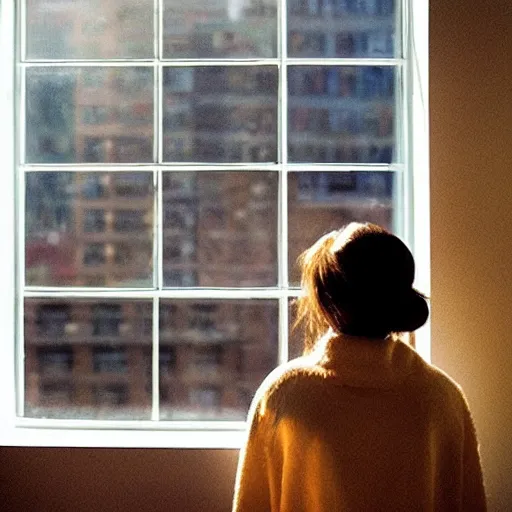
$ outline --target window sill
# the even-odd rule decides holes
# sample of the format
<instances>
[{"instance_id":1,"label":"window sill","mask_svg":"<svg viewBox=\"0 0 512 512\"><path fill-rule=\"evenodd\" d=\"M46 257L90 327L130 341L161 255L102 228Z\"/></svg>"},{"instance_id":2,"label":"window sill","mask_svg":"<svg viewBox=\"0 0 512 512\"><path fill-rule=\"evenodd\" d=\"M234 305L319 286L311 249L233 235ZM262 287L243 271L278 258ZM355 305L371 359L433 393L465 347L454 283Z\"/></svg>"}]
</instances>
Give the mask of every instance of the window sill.
<instances>
[{"instance_id":1,"label":"window sill","mask_svg":"<svg viewBox=\"0 0 512 512\"><path fill-rule=\"evenodd\" d=\"M203 423L194 427L180 423L152 422L124 422L76 421L34 420L18 419L15 425L4 424L0 426L0 445L5 446L42 447L136 448L219 449L239 449L246 439L245 422L229 422L213 424Z\"/></svg>"}]
</instances>

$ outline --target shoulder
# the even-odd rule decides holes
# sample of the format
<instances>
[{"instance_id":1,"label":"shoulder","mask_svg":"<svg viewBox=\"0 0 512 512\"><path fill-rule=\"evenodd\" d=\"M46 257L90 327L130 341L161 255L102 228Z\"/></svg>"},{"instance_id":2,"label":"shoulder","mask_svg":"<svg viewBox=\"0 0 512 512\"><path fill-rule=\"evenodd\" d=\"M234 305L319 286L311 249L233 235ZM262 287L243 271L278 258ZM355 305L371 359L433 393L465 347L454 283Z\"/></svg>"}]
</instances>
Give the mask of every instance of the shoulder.
<instances>
[{"instance_id":1,"label":"shoulder","mask_svg":"<svg viewBox=\"0 0 512 512\"><path fill-rule=\"evenodd\" d=\"M463 398L463 392L461 386L447 373L440 368L433 364L428 362L424 361L425 374L430 381L435 384L437 388L441 389L447 393L449 393L460 398Z\"/></svg>"},{"instance_id":2,"label":"shoulder","mask_svg":"<svg viewBox=\"0 0 512 512\"><path fill-rule=\"evenodd\" d=\"M258 392L263 394L268 397L278 392L284 388L299 384L302 382L313 382L317 379L322 380L329 376L329 371L318 364L318 357L314 354L310 355L304 356L291 360L279 366L271 372L263 382Z\"/></svg>"},{"instance_id":3,"label":"shoulder","mask_svg":"<svg viewBox=\"0 0 512 512\"><path fill-rule=\"evenodd\" d=\"M305 387L310 389L314 387L316 383L324 382L330 375L329 371L319 365L317 358L313 355L299 357L289 361L275 368L265 379L258 389L254 397L251 407L254 413L265 414L269 408L274 409L278 402L282 402L284 397L291 398L293 395L302 396L303 388Z\"/></svg>"},{"instance_id":4,"label":"shoulder","mask_svg":"<svg viewBox=\"0 0 512 512\"><path fill-rule=\"evenodd\" d=\"M418 373L418 378L425 398L430 400L436 403L440 406L444 405L449 407L453 410L458 410L462 415L468 408L467 401L462 387L449 375L444 371L435 365L427 362L418 356L421 361L419 365L421 369Z\"/></svg>"}]
</instances>

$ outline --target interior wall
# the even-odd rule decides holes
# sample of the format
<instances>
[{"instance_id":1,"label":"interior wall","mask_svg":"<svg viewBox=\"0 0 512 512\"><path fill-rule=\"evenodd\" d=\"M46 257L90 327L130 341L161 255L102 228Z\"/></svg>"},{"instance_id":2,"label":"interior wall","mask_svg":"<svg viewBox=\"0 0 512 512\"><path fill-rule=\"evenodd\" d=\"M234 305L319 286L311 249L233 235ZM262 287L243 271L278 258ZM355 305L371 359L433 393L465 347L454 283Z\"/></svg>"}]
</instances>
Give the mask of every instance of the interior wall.
<instances>
[{"instance_id":1,"label":"interior wall","mask_svg":"<svg viewBox=\"0 0 512 512\"><path fill-rule=\"evenodd\" d=\"M445 369L462 385L470 402L480 439L490 510L512 511L512 336L512 93L510 82L512 74L512 10L507 0L479 2L431 0L431 50L430 73L431 133L432 294L432 328L433 362Z\"/></svg>"},{"instance_id":2,"label":"interior wall","mask_svg":"<svg viewBox=\"0 0 512 512\"><path fill-rule=\"evenodd\" d=\"M235 471L238 452L230 450L211 450L207 452L198 450L99 449L1 448L0 453L0 509L4 512L147 512L225 512L230 510Z\"/></svg>"},{"instance_id":3,"label":"interior wall","mask_svg":"<svg viewBox=\"0 0 512 512\"><path fill-rule=\"evenodd\" d=\"M512 378L511 308L512 304L512 180L511 94L512 12L507 0L472 2L461 0L431 0L431 85L432 296L433 361L453 375L464 387L473 411L480 440L491 510L500 511L512 510ZM237 456L236 451L0 448L0 494L3 511L30 512L150 511L227 512L230 508Z\"/></svg>"}]
</instances>

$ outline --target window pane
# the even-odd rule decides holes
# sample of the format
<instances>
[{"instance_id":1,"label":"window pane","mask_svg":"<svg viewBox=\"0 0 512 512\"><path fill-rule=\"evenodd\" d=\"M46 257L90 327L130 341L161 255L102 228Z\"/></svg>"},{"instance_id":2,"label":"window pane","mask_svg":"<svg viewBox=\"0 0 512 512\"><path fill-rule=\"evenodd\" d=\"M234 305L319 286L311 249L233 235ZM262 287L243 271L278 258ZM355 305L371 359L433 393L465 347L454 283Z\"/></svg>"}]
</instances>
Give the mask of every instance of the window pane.
<instances>
[{"instance_id":1,"label":"window pane","mask_svg":"<svg viewBox=\"0 0 512 512\"><path fill-rule=\"evenodd\" d=\"M150 301L115 301L55 299L25 299L25 415L29 417L80 419L150 419L151 410L151 366L145 356L147 349L151 347L152 339L151 329L147 328L147 320L151 321L152 306Z\"/></svg>"},{"instance_id":2,"label":"window pane","mask_svg":"<svg viewBox=\"0 0 512 512\"><path fill-rule=\"evenodd\" d=\"M210 419L245 420L252 396L264 378L277 364L278 301L262 300L180 300L166 300L161 302L160 319L160 401L162 419L179 419L205 420Z\"/></svg>"},{"instance_id":3,"label":"window pane","mask_svg":"<svg viewBox=\"0 0 512 512\"><path fill-rule=\"evenodd\" d=\"M164 0L164 21L163 32L164 58L212 58L275 57L277 45L277 11L276 0L264 0L256 2L207 0L190 2L179 0Z\"/></svg>"},{"instance_id":4,"label":"window pane","mask_svg":"<svg viewBox=\"0 0 512 512\"><path fill-rule=\"evenodd\" d=\"M296 299L294 298L289 300L289 311L288 309L289 317L289 325L288 348L288 359L290 360L299 357L303 355L304 349L304 337L303 333L302 326L295 327L295 323L297 318L296 313Z\"/></svg>"},{"instance_id":5,"label":"window pane","mask_svg":"<svg viewBox=\"0 0 512 512\"><path fill-rule=\"evenodd\" d=\"M27 89L26 110L26 160L31 163L70 163L151 162L153 158L153 71L149 68L138 67L128 68L89 67L75 68L38 68L27 68L26 75Z\"/></svg>"},{"instance_id":6,"label":"window pane","mask_svg":"<svg viewBox=\"0 0 512 512\"><path fill-rule=\"evenodd\" d=\"M341 0L288 0L288 53L290 57L299 57L370 58L393 57L398 51L398 45L395 41L396 14L394 0L365 0L361 1Z\"/></svg>"},{"instance_id":7,"label":"window pane","mask_svg":"<svg viewBox=\"0 0 512 512\"><path fill-rule=\"evenodd\" d=\"M168 161L185 162L274 162L277 158L277 101L278 79L277 67L265 66L244 66L224 67L210 66L206 67L168 68L164 69L164 103L163 107L164 139L164 159Z\"/></svg>"},{"instance_id":8,"label":"window pane","mask_svg":"<svg viewBox=\"0 0 512 512\"><path fill-rule=\"evenodd\" d=\"M257 171L243 172L203 172L165 172L163 180L163 207L164 211L163 242L164 285L170 287L186 287L275 286L277 282L277 201L278 179L277 173Z\"/></svg>"},{"instance_id":9,"label":"window pane","mask_svg":"<svg viewBox=\"0 0 512 512\"><path fill-rule=\"evenodd\" d=\"M153 56L153 0L126 0L106 1L88 0L72 1L52 0L32 0L27 2L27 59L93 59L116 58L149 58Z\"/></svg>"},{"instance_id":10,"label":"window pane","mask_svg":"<svg viewBox=\"0 0 512 512\"><path fill-rule=\"evenodd\" d=\"M289 128L289 159L293 162L339 163L389 163L395 160L395 76L396 70L392 67L295 66L289 68L288 76L289 98L288 104Z\"/></svg>"},{"instance_id":11,"label":"window pane","mask_svg":"<svg viewBox=\"0 0 512 512\"><path fill-rule=\"evenodd\" d=\"M159 409L163 420L244 420L255 390L278 362L279 300L164 299L152 276L162 274L164 288L275 288L278 284L278 256L288 259L290 287L299 285L298 255L324 233L353 221L371 221L393 230L399 229L402 216L402 174L393 172L302 172L284 169L288 185L288 203L279 205L279 171L246 171L242 163L275 163L286 152L287 163L389 164L402 158L400 89L402 85L400 65L330 65L328 60L401 57L400 3L393 0L287 0L280 15L287 40L284 58L299 59L287 66L287 87L280 91L278 64L252 60L278 57L278 0L193 0L189 3L176 0L27 0L25 26L21 27L26 63L20 67L22 108L21 171L25 173L25 285L60 288L47 299L25 298L24 360L25 416L40 418L99 419L150 419L152 401L152 299L121 299L112 289L151 289L159 303ZM223 170L161 170L170 163L225 164ZM163 192L155 189L157 171L117 172L121 163L157 165ZM288 254L279 254L281 207L287 208ZM293 358L302 352L302 332L290 329L289 354ZM112 172L82 172L80 164L111 164ZM87 288L87 298L73 299L62 296L72 286ZM190 64L164 61L160 72L155 73L158 59L198 59ZM279 101L286 94L285 126L279 125ZM94 287L110 288L113 299L98 298ZM23 164L47 164L43 173ZM58 164L73 164L74 172L60 171ZM307 58L319 58L319 64L305 64ZM78 59L98 59L92 66ZM280 133L288 145L283 154ZM155 22L161 23L161 33L155 33Z\"/></svg>"},{"instance_id":12,"label":"window pane","mask_svg":"<svg viewBox=\"0 0 512 512\"><path fill-rule=\"evenodd\" d=\"M372 222L390 230L394 228L393 222L397 184L400 175L390 172L291 172L288 180L289 251L290 284L298 285L300 278L296 263L298 256L318 239L323 234L342 227L351 221Z\"/></svg>"},{"instance_id":13,"label":"window pane","mask_svg":"<svg viewBox=\"0 0 512 512\"><path fill-rule=\"evenodd\" d=\"M153 218L154 201L153 196L153 173L127 173L123 172L109 173L33 172L26 175L25 244L25 279L27 285L42 286L81 286L148 287L152 285Z\"/></svg>"}]
</instances>

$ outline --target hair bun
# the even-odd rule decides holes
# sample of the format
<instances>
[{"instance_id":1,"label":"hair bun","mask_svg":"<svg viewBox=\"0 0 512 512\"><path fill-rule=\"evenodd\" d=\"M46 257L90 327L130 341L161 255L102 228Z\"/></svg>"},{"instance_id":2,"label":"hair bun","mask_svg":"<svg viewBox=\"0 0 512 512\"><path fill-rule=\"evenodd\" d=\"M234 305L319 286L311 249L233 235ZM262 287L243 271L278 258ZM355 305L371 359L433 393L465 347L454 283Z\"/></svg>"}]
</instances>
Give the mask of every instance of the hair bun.
<instances>
[{"instance_id":1,"label":"hair bun","mask_svg":"<svg viewBox=\"0 0 512 512\"><path fill-rule=\"evenodd\" d=\"M424 325L428 318L429 314L429 308L425 297L412 287L407 295L399 297L390 297L389 305L387 314L389 319L390 330L394 332L412 332Z\"/></svg>"}]
</instances>

